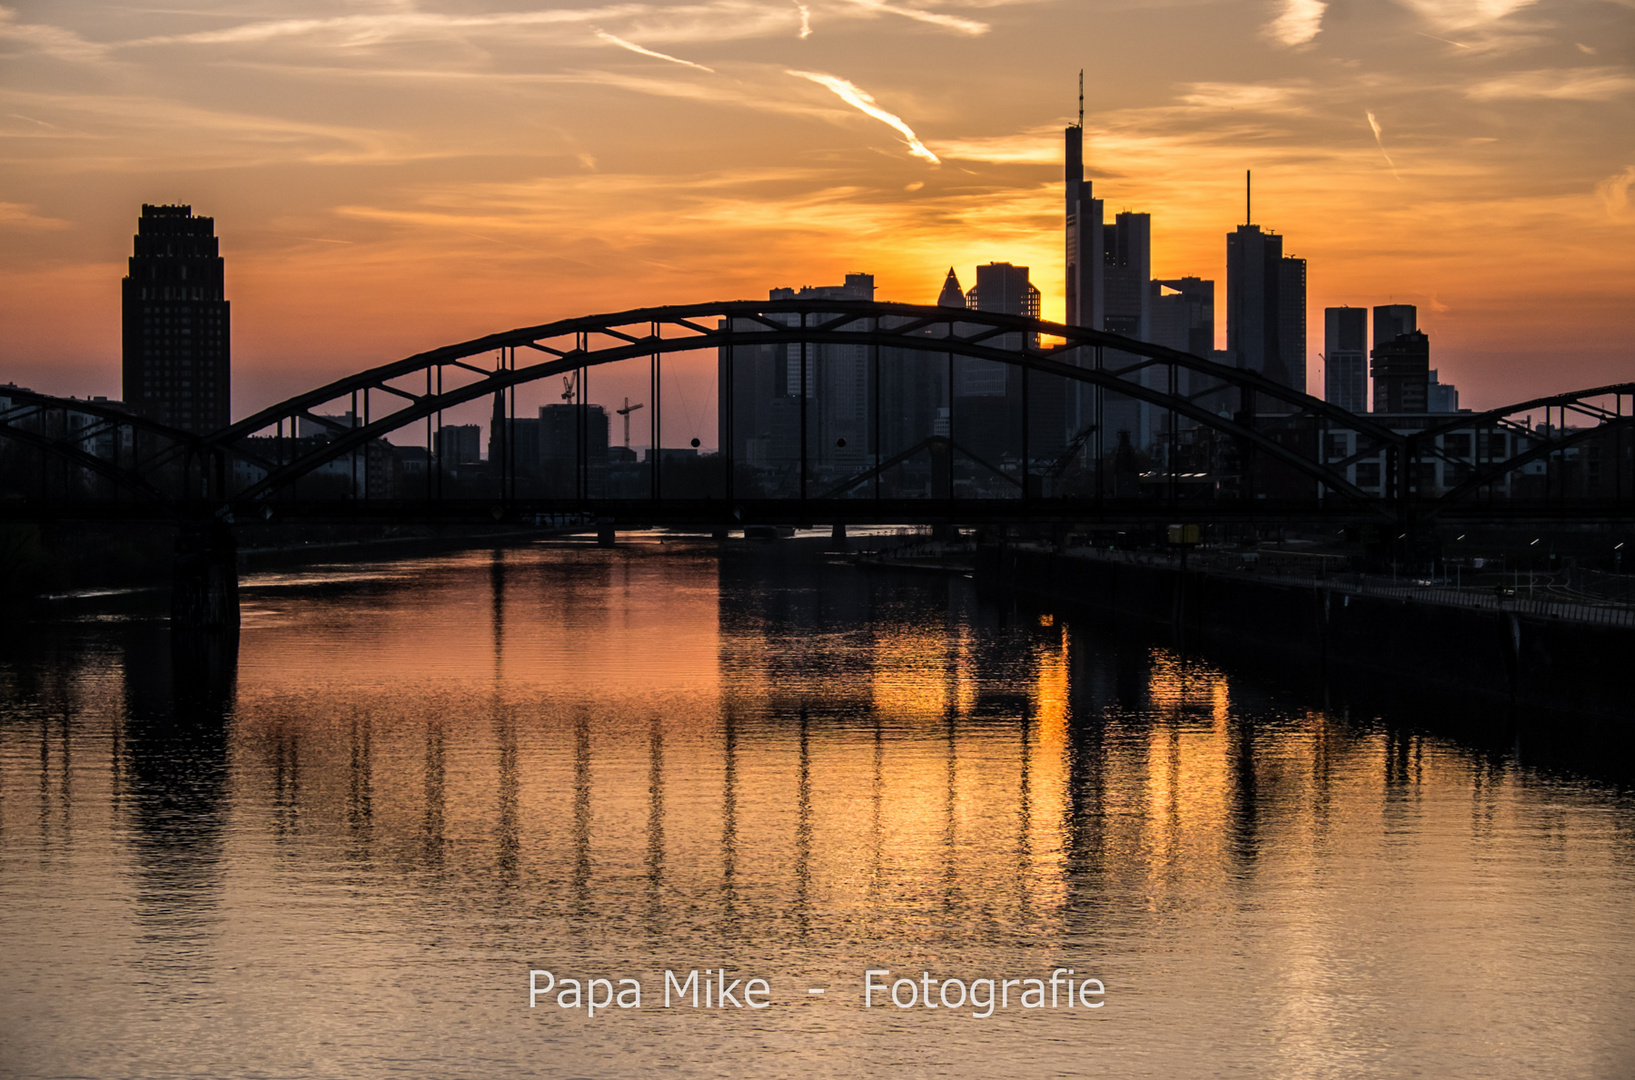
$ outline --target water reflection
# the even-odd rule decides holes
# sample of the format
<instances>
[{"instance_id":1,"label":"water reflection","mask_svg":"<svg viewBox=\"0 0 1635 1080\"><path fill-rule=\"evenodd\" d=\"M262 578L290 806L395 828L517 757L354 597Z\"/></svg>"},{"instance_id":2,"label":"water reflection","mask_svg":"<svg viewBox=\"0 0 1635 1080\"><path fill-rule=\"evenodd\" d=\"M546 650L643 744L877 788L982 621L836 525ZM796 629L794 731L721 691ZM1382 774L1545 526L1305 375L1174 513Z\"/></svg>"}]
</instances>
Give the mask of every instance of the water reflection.
<instances>
[{"instance_id":1,"label":"water reflection","mask_svg":"<svg viewBox=\"0 0 1635 1080\"><path fill-rule=\"evenodd\" d=\"M840 993L864 966L1020 971L1068 963L1093 966L1115 991L1116 1021L1094 1030L1096 1071L1299 1076L1423 1068L1450 1076L1488 1052L1472 1037L1521 984L1582 987L1578 1000L1535 1000L1539 1026L1513 1033L1515 1053L1591 1076L1628 1014L1582 1001L1613 1000L1635 953L1626 899L1635 880L1635 807L1613 788L1518 767L1514 758L1333 705L1316 709L1264 682L1134 637L982 599L963 581L882 576L794 559L786 549L510 550L454 556L326 583L321 575L246 588L256 607L238 654L176 653L148 629L77 630L77 645L16 646L0 666L0 900L7 934L37 931L50 904L101 935L166 1002L272 997L266 1011L221 1019L238 1050L205 1050L205 1071L291 1071L319 1046L384 1040L438 1072L530 1062L544 1044L565 1070L595 1075L700 1067L726 1046L776 1049L785 1074L885 1071L934 1047L963 1075L1072 1070L1086 1032L1059 1015L982 1028L866 1022ZM647 1017L612 1041L518 1012L513 976L530 966L709 965L743 964L837 988L832 1011L767 1014L752 1035ZM388 1075L383 1060L347 1051L332 1059L348 1075ZM205 1009L165 1019L197 1034Z\"/></svg>"},{"instance_id":2,"label":"water reflection","mask_svg":"<svg viewBox=\"0 0 1635 1080\"><path fill-rule=\"evenodd\" d=\"M142 946L137 963L160 992L186 1001L194 996L187 985L212 981L225 877L225 812L229 799L229 719L233 710L237 646L235 636L204 632L168 634L151 632L125 634L123 663L122 792L135 868L135 937ZM294 806L300 798L292 760L289 803Z\"/></svg>"}]
</instances>

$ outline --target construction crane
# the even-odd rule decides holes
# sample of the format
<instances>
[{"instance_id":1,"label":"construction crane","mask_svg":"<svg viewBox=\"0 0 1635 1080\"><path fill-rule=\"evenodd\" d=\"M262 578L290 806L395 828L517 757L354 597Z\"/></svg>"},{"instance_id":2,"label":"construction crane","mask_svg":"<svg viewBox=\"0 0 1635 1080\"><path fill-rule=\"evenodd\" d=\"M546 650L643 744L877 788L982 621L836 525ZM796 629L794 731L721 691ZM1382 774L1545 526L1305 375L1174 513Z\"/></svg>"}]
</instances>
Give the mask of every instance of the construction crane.
<instances>
[{"instance_id":1,"label":"construction crane","mask_svg":"<svg viewBox=\"0 0 1635 1080\"><path fill-rule=\"evenodd\" d=\"M1065 449L1044 472L1045 476L1055 479L1062 476L1084 447L1096 429L1096 425L1088 425L1080 430Z\"/></svg>"},{"instance_id":2,"label":"construction crane","mask_svg":"<svg viewBox=\"0 0 1635 1080\"><path fill-rule=\"evenodd\" d=\"M631 406L629 398L624 397L624 407L614 411L623 418L624 447L629 450L630 444L630 414L644 406L641 402Z\"/></svg>"},{"instance_id":3,"label":"construction crane","mask_svg":"<svg viewBox=\"0 0 1635 1080\"><path fill-rule=\"evenodd\" d=\"M577 377L577 372L572 376L563 375L563 391L561 395L562 400L566 402L572 402L575 396Z\"/></svg>"}]
</instances>

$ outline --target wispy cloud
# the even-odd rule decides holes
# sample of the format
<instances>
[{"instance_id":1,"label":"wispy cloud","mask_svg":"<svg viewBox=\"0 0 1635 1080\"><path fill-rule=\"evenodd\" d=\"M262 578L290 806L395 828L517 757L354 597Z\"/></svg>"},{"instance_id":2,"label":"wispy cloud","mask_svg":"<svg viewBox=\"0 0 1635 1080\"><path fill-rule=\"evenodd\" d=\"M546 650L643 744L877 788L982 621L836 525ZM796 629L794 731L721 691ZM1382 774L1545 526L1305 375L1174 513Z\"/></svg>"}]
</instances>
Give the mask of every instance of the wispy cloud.
<instances>
[{"instance_id":1,"label":"wispy cloud","mask_svg":"<svg viewBox=\"0 0 1635 1080\"><path fill-rule=\"evenodd\" d=\"M1427 21L1445 30L1458 30L1487 27L1533 4L1536 0L1401 0L1405 5Z\"/></svg>"},{"instance_id":2,"label":"wispy cloud","mask_svg":"<svg viewBox=\"0 0 1635 1080\"><path fill-rule=\"evenodd\" d=\"M1384 146L1382 129L1373 110L1366 110L1366 117L1383 157L1397 179L1402 180L1390 155Z\"/></svg>"},{"instance_id":3,"label":"wispy cloud","mask_svg":"<svg viewBox=\"0 0 1635 1080\"><path fill-rule=\"evenodd\" d=\"M1266 28L1267 35L1284 45L1292 47L1308 43L1316 37L1322 28L1322 21L1327 5L1323 0L1282 0L1280 13Z\"/></svg>"},{"instance_id":4,"label":"wispy cloud","mask_svg":"<svg viewBox=\"0 0 1635 1080\"><path fill-rule=\"evenodd\" d=\"M990 28L989 24L955 15L888 3L883 0L844 0L851 6L875 13L895 15L973 36L977 36L987 33Z\"/></svg>"},{"instance_id":5,"label":"wispy cloud","mask_svg":"<svg viewBox=\"0 0 1635 1080\"><path fill-rule=\"evenodd\" d=\"M1057 164L1062 160L1061 131L1053 126L1049 128L1037 128L1013 135L959 139L934 140L932 144L940 157L958 160L1002 164Z\"/></svg>"},{"instance_id":6,"label":"wispy cloud","mask_svg":"<svg viewBox=\"0 0 1635 1080\"><path fill-rule=\"evenodd\" d=\"M1547 69L1516 72L1470 85L1464 92L1467 97L1480 101L1500 99L1539 99L1605 101L1635 92L1635 75L1626 69L1611 67L1591 68Z\"/></svg>"},{"instance_id":7,"label":"wispy cloud","mask_svg":"<svg viewBox=\"0 0 1635 1080\"><path fill-rule=\"evenodd\" d=\"M598 38L616 46L638 54L701 70L707 72L714 73L714 69L701 64L649 49L599 29L594 32Z\"/></svg>"},{"instance_id":8,"label":"wispy cloud","mask_svg":"<svg viewBox=\"0 0 1635 1080\"><path fill-rule=\"evenodd\" d=\"M106 46L89 41L71 31L50 24L18 22L16 11L0 6L0 41L8 41L23 45L60 59L76 61L93 61L102 59L106 53Z\"/></svg>"},{"instance_id":9,"label":"wispy cloud","mask_svg":"<svg viewBox=\"0 0 1635 1080\"><path fill-rule=\"evenodd\" d=\"M878 106L873 97L846 79L827 74L793 70L789 70L787 74L812 81L827 88L855 108L895 129L903 135L909 147L910 153L934 164L940 164L939 158L922 143L911 128L897 116Z\"/></svg>"},{"instance_id":10,"label":"wispy cloud","mask_svg":"<svg viewBox=\"0 0 1635 1080\"><path fill-rule=\"evenodd\" d=\"M1621 173L1608 178L1596 186L1596 192L1606 209L1608 216L1620 220L1635 219L1635 215L1632 211L1630 196L1630 189L1635 183L1635 166L1629 166Z\"/></svg>"},{"instance_id":11,"label":"wispy cloud","mask_svg":"<svg viewBox=\"0 0 1635 1080\"><path fill-rule=\"evenodd\" d=\"M1211 82L1191 83L1180 97L1181 104L1200 109L1221 110L1284 111L1290 106L1294 95L1293 87L1277 85Z\"/></svg>"},{"instance_id":12,"label":"wispy cloud","mask_svg":"<svg viewBox=\"0 0 1635 1080\"><path fill-rule=\"evenodd\" d=\"M36 215L32 206L8 202L0 202L0 229L40 231L67 229L70 223L60 219Z\"/></svg>"},{"instance_id":13,"label":"wispy cloud","mask_svg":"<svg viewBox=\"0 0 1635 1080\"><path fill-rule=\"evenodd\" d=\"M799 11L800 19L800 26L798 37L803 40L809 37L812 32L810 10L805 4L795 0L795 5Z\"/></svg>"}]
</instances>

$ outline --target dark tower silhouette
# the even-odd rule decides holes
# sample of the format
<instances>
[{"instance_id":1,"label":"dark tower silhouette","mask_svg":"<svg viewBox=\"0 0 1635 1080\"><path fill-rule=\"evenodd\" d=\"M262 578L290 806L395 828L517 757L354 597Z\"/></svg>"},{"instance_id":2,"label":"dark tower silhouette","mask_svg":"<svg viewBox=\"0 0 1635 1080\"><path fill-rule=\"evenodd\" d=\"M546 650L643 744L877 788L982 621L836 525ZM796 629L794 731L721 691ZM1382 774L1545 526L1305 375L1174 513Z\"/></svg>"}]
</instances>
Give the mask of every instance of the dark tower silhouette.
<instances>
[{"instance_id":1,"label":"dark tower silhouette","mask_svg":"<svg viewBox=\"0 0 1635 1080\"><path fill-rule=\"evenodd\" d=\"M211 218L194 216L188 205L143 206L127 276L123 280L123 354L122 393L126 402L145 414L184 430L206 434L230 424L230 354L229 305L224 296L224 268Z\"/></svg>"},{"instance_id":2,"label":"dark tower silhouette","mask_svg":"<svg viewBox=\"0 0 1635 1080\"><path fill-rule=\"evenodd\" d=\"M1279 383L1297 390L1305 390L1305 340L1306 260L1283 256L1283 239L1279 234L1261 231L1260 227L1248 221L1227 237L1227 348L1236 366L1261 373Z\"/></svg>"},{"instance_id":3,"label":"dark tower silhouette","mask_svg":"<svg viewBox=\"0 0 1635 1080\"><path fill-rule=\"evenodd\" d=\"M1374 386L1374 411L1378 413L1427 413L1430 378L1428 337L1421 331L1408 331L1376 345L1372 351L1372 374Z\"/></svg>"},{"instance_id":4,"label":"dark tower silhouette","mask_svg":"<svg viewBox=\"0 0 1635 1080\"><path fill-rule=\"evenodd\" d=\"M1081 70L1079 120L1065 129L1065 154L1066 324L1102 329L1103 270L1105 261L1103 230L1103 203L1092 195L1092 183L1084 179L1083 146L1083 75Z\"/></svg>"}]
</instances>

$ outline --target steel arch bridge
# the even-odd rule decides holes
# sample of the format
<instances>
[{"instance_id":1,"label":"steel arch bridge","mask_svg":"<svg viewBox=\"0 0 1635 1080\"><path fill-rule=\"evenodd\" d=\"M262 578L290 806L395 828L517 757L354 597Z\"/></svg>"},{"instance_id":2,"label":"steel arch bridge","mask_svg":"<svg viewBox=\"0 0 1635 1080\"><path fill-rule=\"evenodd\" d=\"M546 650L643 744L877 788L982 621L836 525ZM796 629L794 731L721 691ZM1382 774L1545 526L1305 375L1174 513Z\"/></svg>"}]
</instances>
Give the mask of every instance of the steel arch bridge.
<instances>
[{"instance_id":1,"label":"steel arch bridge","mask_svg":"<svg viewBox=\"0 0 1635 1080\"><path fill-rule=\"evenodd\" d=\"M261 410L220 431L194 436L109 405L0 387L0 435L52 459L64 479L53 492L42 478L35 498L11 499L10 513L46 506L95 516L224 521L254 517L507 519L545 512L568 512L625 522L1139 520L1197 520L1337 517L1422 523L1484 516L1635 521L1635 487L1625 466L1635 445L1635 382L1598 387L1474 414L1419 418L1424 426L1408 432L1282 386L1257 373L1104 332L996 313L880 302L779 300L718 302L647 308L567 319L473 339L358 372ZM851 346L874 378L915 358L944 361L951 423L955 361L982 361L1014 372L1021 422L1020 446L1007 463L986 462L960 445L958 431L924 440L927 453L966 457L1008 480L1002 495L960 495L950 480L944 490L885 496L879 477L903 459L880 445L880 393L873 393L873 451L849 477L819 477L810 434L814 346ZM684 492L666 488L661 452L641 494L595 491L587 443L589 382L595 369L632 362L649 364L651 446L662 446L663 360L700 351L717 356L723 439L708 483ZM510 439L479 491L444 489L445 464L435 456L444 411L476 401L493 400L495 420L515 421L517 389L560 376L570 379L576 424L572 491L529 492ZM798 483L773 493L756 490L734 453L736 366L770 349L799 369ZM1145 496L1120 485L1104 414L1118 400L1148 405L1167 427L1167 460L1140 477ZM428 451L424 492L371 481L389 434L423 427ZM1030 395L1074 395L1083 407L1078 436L1060 453L1066 434L1029 432ZM1183 434L1213 447L1222 466L1186 474L1176 452ZM351 473L342 493L302 493L303 482L338 464ZM1594 485L1566 467L1593 448L1602 466ZM1079 461L1082 483L1075 489L1047 485ZM321 410L339 407L355 419L341 424ZM296 438L299 429L316 425L327 438ZM1538 478L1517 493L1517 474Z\"/></svg>"}]
</instances>

